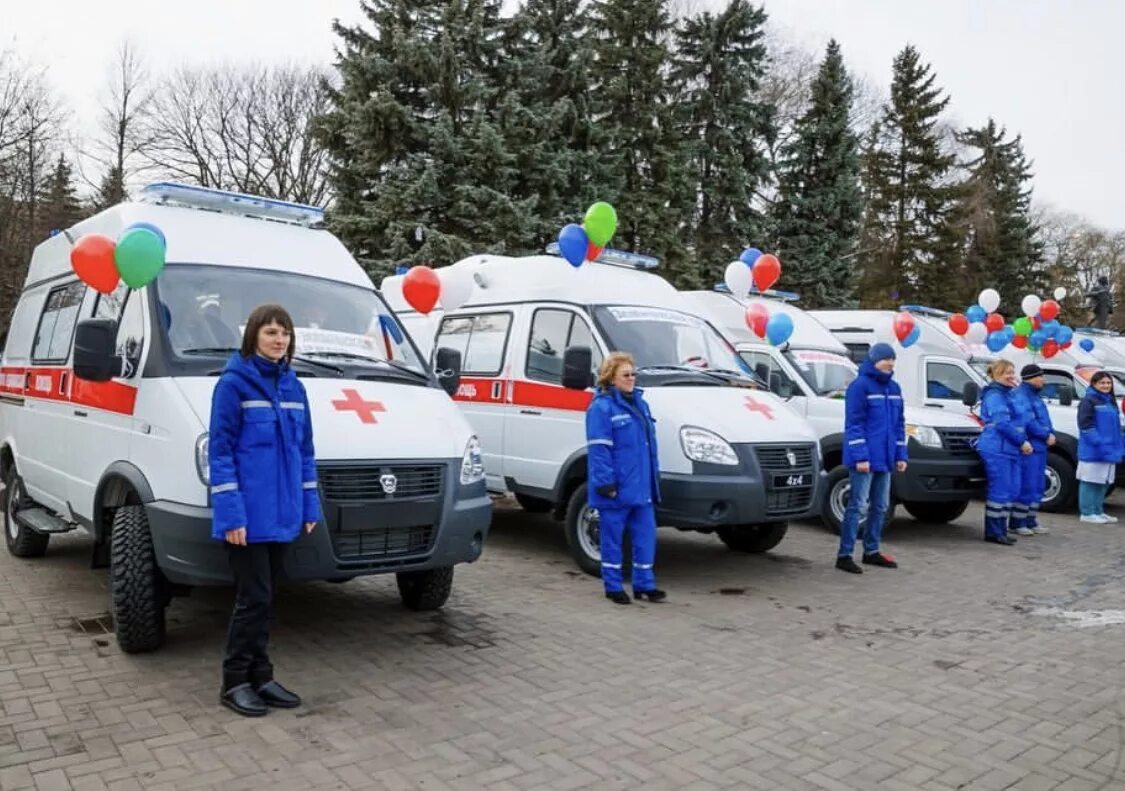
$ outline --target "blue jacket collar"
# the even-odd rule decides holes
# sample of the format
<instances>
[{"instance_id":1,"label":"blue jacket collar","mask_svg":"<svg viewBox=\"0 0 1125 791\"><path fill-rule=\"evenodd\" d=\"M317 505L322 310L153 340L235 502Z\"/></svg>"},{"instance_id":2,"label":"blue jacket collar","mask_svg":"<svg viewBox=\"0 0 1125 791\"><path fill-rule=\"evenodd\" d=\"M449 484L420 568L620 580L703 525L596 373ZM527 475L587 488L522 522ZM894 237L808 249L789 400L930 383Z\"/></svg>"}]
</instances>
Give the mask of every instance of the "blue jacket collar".
<instances>
[{"instance_id":1,"label":"blue jacket collar","mask_svg":"<svg viewBox=\"0 0 1125 791\"><path fill-rule=\"evenodd\" d=\"M863 361L860 367L860 374L872 378L884 385L890 382L893 377L893 373L887 373L876 368L875 363L868 359Z\"/></svg>"},{"instance_id":2,"label":"blue jacket collar","mask_svg":"<svg viewBox=\"0 0 1125 791\"><path fill-rule=\"evenodd\" d=\"M1084 397L1098 403L1111 403L1114 401L1114 397L1113 393L1102 393L1094 388L1093 387L1089 387Z\"/></svg>"},{"instance_id":3,"label":"blue jacket collar","mask_svg":"<svg viewBox=\"0 0 1125 791\"><path fill-rule=\"evenodd\" d=\"M281 381L290 371L290 367L286 361L275 363L257 355L246 358L242 357L240 353L235 353L228 361L223 373L231 373L266 395L272 397Z\"/></svg>"}]
</instances>

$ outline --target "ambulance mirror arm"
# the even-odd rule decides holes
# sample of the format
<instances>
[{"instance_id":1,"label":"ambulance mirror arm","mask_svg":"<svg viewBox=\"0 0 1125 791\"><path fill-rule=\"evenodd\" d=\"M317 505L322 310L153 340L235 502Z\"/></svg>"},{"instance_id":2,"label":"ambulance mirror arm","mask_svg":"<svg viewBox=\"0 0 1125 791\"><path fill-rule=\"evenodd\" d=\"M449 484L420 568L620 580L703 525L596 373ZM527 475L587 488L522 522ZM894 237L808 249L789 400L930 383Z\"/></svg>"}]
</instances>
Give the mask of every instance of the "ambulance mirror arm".
<instances>
[{"instance_id":1,"label":"ambulance mirror arm","mask_svg":"<svg viewBox=\"0 0 1125 791\"><path fill-rule=\"evenodd\" d=\"M74 345L74 373L77 378L93 382L106 382L122 374L122 360L116 353L117 321L110 319L86 319L77 324Z\"/></svg>"},{"instance_id":2,"label":"ambulance mirror arm","mask_svg":"<svg viewBox=\"0 0 1125 791\"><path fill-rule=\"evenodd\" d=\"M593 386L592 361L592 352L589 347L581 346L576 346L565 349L563 359L563 365L562 384L564 388L575 390L585 390Z\"/></svg>"},{"instance_id":3,"label":"ambulance mirror arm","mask_svg":"<svg viewBox=\"0 0 1125 791\"><path fill-rule=\"evenodd\" d=\"M436 350L434 370L440 385L451 396L455 395L459 387L462 367L462 359L459 351L446 347L441 347Z\"/></svg>"},{"instance_id":4,"label":"ambulance mirror arm","mask_svg":"<svg viewBox=\"0 0 1125 791\"><path fill-rule=\"evenodd\" d=\"M1074 400L1074 394L1072 388L1067 385L1059 386L1058 392L1059 402L1061 406L1068 407L1072 405Z\"/></svg>"},{"instance_id":5,"label":"ambulance mirror arm","mask_svg":"<svg viewBox=\"0 0 1125 791\"><path fill-rule=\"evenodd\" d=\"M963 388L962 397L962 401L964 405L971 407L975 406L979 400L980 390L979 385L974 382L966 382Z\"/></svg>"}]
</instances>

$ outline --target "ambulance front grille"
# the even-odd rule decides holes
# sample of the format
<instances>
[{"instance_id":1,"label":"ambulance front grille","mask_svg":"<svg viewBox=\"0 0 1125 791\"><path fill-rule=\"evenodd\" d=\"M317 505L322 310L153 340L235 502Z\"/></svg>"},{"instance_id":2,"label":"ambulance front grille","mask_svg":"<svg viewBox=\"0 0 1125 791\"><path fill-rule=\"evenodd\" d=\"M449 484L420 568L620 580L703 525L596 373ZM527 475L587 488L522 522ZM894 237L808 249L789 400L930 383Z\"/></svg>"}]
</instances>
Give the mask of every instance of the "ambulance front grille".
<instances>
[{"instance_id":1,"label":"ambulance front grille","mask_svg":"<svg viewBox=\"0 0 1125 791\"><path fill-rule=\"evenodd\" d=\"M417 526L407 528L377 528L338 534L333 537L337 556L341 559L370 558L387 559L430 552L434 539L434 526Z\"/></svg>"},{"instance_id":2,"label":"ambulance front grille","mask_svg":"<svg viewBox=\"0 0 1125 791\"><path fill-rule=\"evenodd\" d=\"M445 468L440 465L396 465L336 466L321 467L318 473L321 493L325 500L335 503L379 501L437 497L441 495Z\"/></svg>"},{"instance_id":3,"label":"ambulance front grille","mask_svg":"<svg viewBox=\"0 0 1125 791\"><path fill-rule=\"evenodd\" d=\"M766 491L766 516L771 517L791 517L807 512L812 506L816 477L819 473L815 464L814 446L810 444L794 445L767 445L753 446L763 475ZM789 479L794 476L801 476L802 485L779 485L774 479Z\"/></svg>"},{"instance_id":4,"label":"ambulance front grille","mask_svg":"<svg viewBox=\"0 0 1125 791\"><path fill-rule=\"evenodd\" d=\"M978 455L976 449L976 443L980 436L980 429L965 429L937 428L937 430L942 441L944 448L949 451L950 455L975 459Z\"/></svg>"}]
</instances>

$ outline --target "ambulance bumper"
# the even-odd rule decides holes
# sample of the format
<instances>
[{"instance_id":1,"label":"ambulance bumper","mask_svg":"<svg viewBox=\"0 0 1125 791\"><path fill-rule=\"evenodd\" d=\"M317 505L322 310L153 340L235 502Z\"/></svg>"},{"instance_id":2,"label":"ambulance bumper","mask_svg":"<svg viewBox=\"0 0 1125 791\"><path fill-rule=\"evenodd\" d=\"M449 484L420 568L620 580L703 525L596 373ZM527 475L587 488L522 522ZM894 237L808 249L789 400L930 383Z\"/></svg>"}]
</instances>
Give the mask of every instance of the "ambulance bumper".
<instances>
[{"instance_id":1,"label":"ambulance bumper","mask_svg":"<svg viewBox=\"0 0 1125 791\"><path fill-rule=\"evenodd\" d=\"M953 454L945 449L930 449L911 442L907 472L892 476L892 495L895 501L913 502L966 501L983 495L986 483L983 464L976 454Z\"/></svg>"}]
</instances>

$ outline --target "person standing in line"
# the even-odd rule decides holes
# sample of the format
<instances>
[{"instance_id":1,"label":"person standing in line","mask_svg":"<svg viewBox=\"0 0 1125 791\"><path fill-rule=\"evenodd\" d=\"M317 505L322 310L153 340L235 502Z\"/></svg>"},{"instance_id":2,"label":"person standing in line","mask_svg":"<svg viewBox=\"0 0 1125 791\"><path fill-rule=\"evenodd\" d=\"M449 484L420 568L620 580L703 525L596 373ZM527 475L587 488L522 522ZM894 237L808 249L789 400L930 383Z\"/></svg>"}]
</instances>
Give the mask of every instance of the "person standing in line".
<instances>
[{"instance_id":1,"label":"person standing in line","mask_svg":"<svg viewBox=\"0 0 1125 791\"><path fill-rule=\"evenodd\" d=\"M657 527L655 509L659 499L659 469L654 421L641 389L635 387L636 372L632 355L615 351L605 358L599 370L598 391L586 414L588 453L588 503L599 512L601 572L606 597L617 604L630 605L630 599L623 589L622 564L622 540L627 531L633 544L632 583L634 598L660 602L666 600L666 593L655 586L654 565Z\"/></svg>"},{"instance_id":2,"label":"person standing in line","mask_svg":"<svg viewBox=\"0 0 1125 791\"><path fill-rule=\"evenodd\" d=\"M212 537L225 542L235 583L235 601L223 664L221 704L244 716L263 716L270 707L295 708L301 699L275 680L267 651L275 591L283 572L286 549L302 532L311 533L321 518L311 420L305 388L289 366L295 351L294 323L286 310L277 304L257 307L247 320L240 351L231 357L214 390L209 435L210 484L213 508Z\"/></svg>"},{"instance_id":3,"label":"person standing in line","mask_svg":"<svg viewBox=\"0 0 1125 791\"><path fill-rule=\"evenodd\" d=\"M1105 513L1104 501L1110 487L1115 482L1115 466L1122 461L1125 450L1118 407L1114 400L1112 375L1105 371L1097 371L1091 378L1089 387L1078 407L1079 449L1078 469L1080 522L1097 524L1116 523L1118 519Z\"/></svg>"},{"instance_id":4,"label":"person standing in line","mask_svg":"<svg viewBox=\"0 0 1125 791\"><path fill-rule=\"evenodd\" d=\"M980 415L984 427L978 440L977 449L985 466L987 482L984 535L984 541L1008 546L1016 544L1017 539L1007 534L1014 504L1019 493L1021 478L1019 457L1033 454L1033 448L1027 437L1027 431L1012 401L1012 393L1017 384L1014 364L1007 360L999 358L990 365L988 371L991 381L981 392Z\"/></svg>"},{"instance_id":5,"label":"person standing in line","mask_svg":"<svg viewBox=\"0 0 1125 791\"><path fill-rule=\"evenodd\" d=\"M891 475L907 470L907 444L901 388L892 378L897 355L889 344L880 342L873 345L857 376L847 388L846 395L844 464L850 469L850 487L849 500L841 528L836 568L851 573L863 573L852 557L860 523L867 519L863 539L863 563L886 568L898 568L894 558L880 551L881 534L890 496Z\"/></svg>"},{"instance_id":6,"label":"person standing in line","mask_svg":"<svg viewBox=\"0 0 1125 791\"><path fill-rule=\"evenodd\" d=\"M1049 528L1038 524L1038 513L1044 491L1048 448L1056 443L1049 412L1040 394L1045 383L1044 372L1037 364L1028 364L1019 372L1022 383L1012 391L1012 400L1017 412L1021 413L1028 441L1032 447L1032 453L1019 456L1020 481L1011 516L1010 531L1022 536L1039 535L1049 533Z\"/></svg>"}]
</instances>

